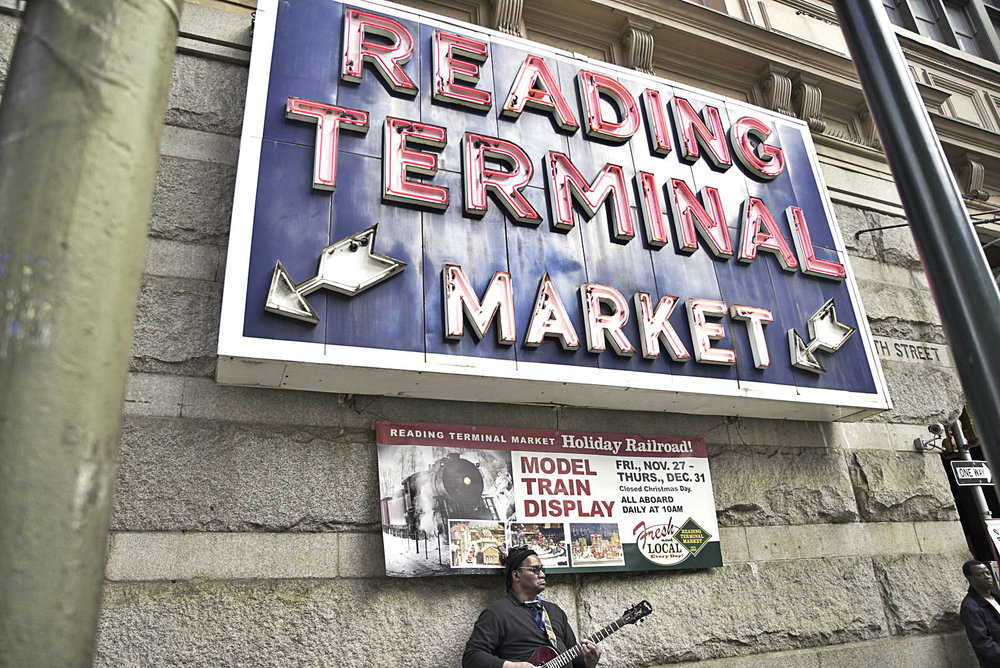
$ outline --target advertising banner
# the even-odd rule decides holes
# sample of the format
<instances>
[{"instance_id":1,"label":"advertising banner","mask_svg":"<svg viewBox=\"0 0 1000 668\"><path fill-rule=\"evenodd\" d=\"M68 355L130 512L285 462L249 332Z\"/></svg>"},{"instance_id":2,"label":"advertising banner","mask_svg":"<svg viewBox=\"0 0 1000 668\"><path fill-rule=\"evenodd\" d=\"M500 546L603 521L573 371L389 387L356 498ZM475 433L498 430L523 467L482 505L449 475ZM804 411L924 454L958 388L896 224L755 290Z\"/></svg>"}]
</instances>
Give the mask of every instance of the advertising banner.
<instances>
[{"instance_id":1,"label":"advertising banner","mask_svg":"<svg viewBox=\"0 0 1000 668\"><path fill-rule=\"evenodd\" d=\"M994 555L996 561L1000 562L1000 518L984 518L984 523L991 541L991 545Z\"/></svg>"},{"instance_id":2,"label":"advertising banner","mask_svg":"<svg viewBox=\"0 0 1000 668\"><path fill-rule=\"evenodd\" d=\"M520 402L803 419L857 419L888 408L888 396L807 125L796 119L645 74L392 4L322 0L260 0L257 11L220 326L218 380L227 383L314 390L501 402Z\"/></svg>"},{"instance_id":3,"label":"advertising banner","mask_svg":"<svg viewBox=\"0 0 1000 668\"><path fill-rule=\"evenodd\" d=\"M377 428L381 516L387 575L403 577L496 572L502 568L501 557L513 545L527 545L536 551L549 572L631 571L722 566L721 550L705 444L700 439L455 425L379 422Z\"/></svg>"}]
</instances>

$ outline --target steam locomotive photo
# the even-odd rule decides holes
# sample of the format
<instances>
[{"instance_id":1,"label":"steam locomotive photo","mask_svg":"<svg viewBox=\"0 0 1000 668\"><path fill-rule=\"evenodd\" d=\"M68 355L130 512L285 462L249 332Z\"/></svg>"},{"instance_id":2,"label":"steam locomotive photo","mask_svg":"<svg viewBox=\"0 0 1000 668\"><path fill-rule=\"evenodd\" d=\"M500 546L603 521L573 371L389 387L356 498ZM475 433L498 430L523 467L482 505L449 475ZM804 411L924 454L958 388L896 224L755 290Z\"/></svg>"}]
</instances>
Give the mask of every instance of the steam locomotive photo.
<instances>
[{"instance_id":1,"label":"steam locomotive photo","mask_svg":"<svg viewBox=\"0 0 1000 668\"><path fill-rule=\"evenodd\" d=\"M448 519L499 519L494 500L489 496L484 496L484 477L479 466L455 453L450 453L430 464L427 470L415 473L403 479L400 487L393 495L381 498L381 510L383 530L397 536L414 536L419 530L428 534L447 534Z\"/></svg>"}]
</instances>

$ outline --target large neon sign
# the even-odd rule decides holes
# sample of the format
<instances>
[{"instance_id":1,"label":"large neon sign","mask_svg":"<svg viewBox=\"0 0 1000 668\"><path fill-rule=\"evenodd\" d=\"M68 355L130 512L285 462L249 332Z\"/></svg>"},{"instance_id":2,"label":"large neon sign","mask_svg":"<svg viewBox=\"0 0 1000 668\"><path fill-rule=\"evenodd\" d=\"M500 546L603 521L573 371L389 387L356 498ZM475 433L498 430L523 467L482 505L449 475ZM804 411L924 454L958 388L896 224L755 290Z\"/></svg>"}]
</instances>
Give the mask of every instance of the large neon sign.
<instances>
[{"instance_id":1,"label":"large neon sign","mask_svg":"<svg viewBox=\"0 0 1000 668\"><path fill-rule=\"evenodd\" d=\"M859 417L887 408L888 399L806 125L752 106L476 28L390 6L292 0L261 3L257 17L220 334L219 382L365 393L827 419Z\"/></svg>"}]
</instances>

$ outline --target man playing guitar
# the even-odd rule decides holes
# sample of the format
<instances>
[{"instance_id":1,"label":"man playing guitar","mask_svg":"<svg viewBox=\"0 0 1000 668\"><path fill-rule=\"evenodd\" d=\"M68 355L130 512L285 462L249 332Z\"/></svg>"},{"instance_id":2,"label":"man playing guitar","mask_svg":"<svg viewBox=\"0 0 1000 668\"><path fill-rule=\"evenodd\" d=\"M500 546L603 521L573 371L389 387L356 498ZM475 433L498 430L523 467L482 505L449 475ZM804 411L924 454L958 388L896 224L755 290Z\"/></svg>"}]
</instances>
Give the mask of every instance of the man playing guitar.
<instances>
[{"instance_id":1,"label":"man playing guitar","mask_svg":"<svg viewBox=\"0 0 1000 668\"><path fill-rule=\"evenodd\" d=\"M546 587L544 567L533 550L513 548L505 561L507 596L493 603L482 612L476 622L463 654L462 668L532 668L539 664L529 662L540 646L550 646L553 654L564 652L578 643L564 611L555 604L539 599L539 595ZM581 654L572 661L573 668L595 668L602 652L597 644L588 639L580 643Z\"/></svg>"}]
</instances>

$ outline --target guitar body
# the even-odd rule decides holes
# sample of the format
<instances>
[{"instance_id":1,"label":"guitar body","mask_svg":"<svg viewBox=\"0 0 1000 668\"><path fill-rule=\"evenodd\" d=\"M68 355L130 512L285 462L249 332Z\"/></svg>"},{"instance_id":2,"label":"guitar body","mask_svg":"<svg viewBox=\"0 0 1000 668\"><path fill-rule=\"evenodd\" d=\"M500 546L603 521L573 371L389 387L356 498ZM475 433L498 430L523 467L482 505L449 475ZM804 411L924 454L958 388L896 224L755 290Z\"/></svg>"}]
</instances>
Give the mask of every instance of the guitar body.
<instances>
[{"instance_id":1,"label":"guitar body","mask_svg":"<svg viewBox=\"0 0 1000 668\"><path fill-rule=\"evenodd\" d=\"M528 660L533 666L548 666L552 668L559 668L567 665L575 658L583 655L583 644L581 643L565 650L562 654L558 654L551 646L539 646ZM626 610L621 618L585 639L595 643L601 641L627 624L634 624L653 612L652 606L645 600Z\"/></svg>"},{"instance_id":2,"label":"guitar body","mask_svg":"<svg viewBox=\"0 0 1000 668\"><path fill-rule=\"evenodd\" d=\"M541 666L545 663L559 656L551 646L539 646L528 660L528 662L535 666Z\"/></svg>"}]
</instances>

